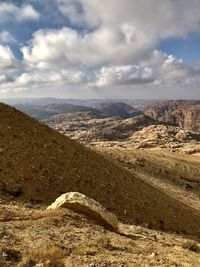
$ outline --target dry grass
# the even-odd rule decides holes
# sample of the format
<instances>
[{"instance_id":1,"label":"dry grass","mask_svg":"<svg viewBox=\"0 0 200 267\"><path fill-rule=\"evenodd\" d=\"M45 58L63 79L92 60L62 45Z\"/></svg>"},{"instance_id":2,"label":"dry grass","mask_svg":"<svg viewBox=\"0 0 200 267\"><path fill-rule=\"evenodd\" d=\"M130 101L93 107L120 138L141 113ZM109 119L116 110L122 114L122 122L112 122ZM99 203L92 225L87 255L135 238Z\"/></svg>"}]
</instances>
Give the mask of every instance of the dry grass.
<instances>
[{"instance_id":1,"label":"dry grass","mask_svg":"<svg viewBox=\"0 0 200 267\"><path fill-rule=\"evenodd\" d=\"M64 252L60 247L56 246L52 246L47 248L43 248L40 250L35 252L31 252L29 257L24 259L18 266L19 267L29 267L30 265L35 263L35 265L43 267L64 267L64 265L63 261L66 256Z\"/></svg>"},{"instance_id":2,"label":"dry grass","mask_svg":"<svg viewBox=\"0 0 200 267\"><path fill-rule=\"evenodd\" d=\"M44 216L37 219L20 221L15 220L6 222L0 222L0 229L4 229L0 238L0 251L10 255L0 259L0 266L3 267L54 267L71 266L69 267L89 266L95 263L97 267L102 266L116 267L117 266L135 267L144 266L150 266L151 262L155 260L155 266L163 266L167 267L178 266L190 266L191 262L193 267L198 267L200 263L199 254L182 247L183 242L187 237L182 238L176 235L163 233L141 227L132 226L120 224L120 233L125 233L123 235L108 231L83 215L64 209L49 213L45 211L33 209L32 218L36 218L38 214L44 213ZM24 208L19 206L18 211L21 212L21 216L24 217L30 212L30 208ZM7 209L14 212L17 206L8 205ZM155 258L149 257L152 253L156 254ZM160 260L160 265L156 264L157 259ZM178 247L177 251L174 246ZM12 237L9 233L13 233Z\"/></svg>"}]
</instances>

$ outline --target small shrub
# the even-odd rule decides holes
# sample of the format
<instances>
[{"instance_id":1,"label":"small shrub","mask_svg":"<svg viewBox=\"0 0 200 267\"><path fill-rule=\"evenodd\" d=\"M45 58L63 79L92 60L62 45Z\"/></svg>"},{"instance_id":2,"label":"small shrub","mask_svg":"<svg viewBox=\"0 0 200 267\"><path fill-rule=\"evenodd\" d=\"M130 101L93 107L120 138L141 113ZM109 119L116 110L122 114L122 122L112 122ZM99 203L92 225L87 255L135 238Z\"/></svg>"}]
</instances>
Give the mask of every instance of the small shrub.
<instances>
[{"instance_id":1,"label":"small shrub","mask_svg":"<svg viewBox=\"0 0 200 267\"><path fill-rule=\"evenodd\" d=\"M44 267L64 267L63 258L64 260L65 255L64 250L61 248L57 246L51 246L51 247L44 249L43 249L36 253L31 253L31 256L22 263L19 267L41 266ZM32 264L34 263L35 265Z\"/></svg>"},{"instance_id":2,"label":"small shrub","mask_svg":"<svg viewBox=\"0 0 200 267\"><path fill-rule=\"evenodd\" d=\"M98 239L98 246L99 246L105 249L109 249L109 248L111 244L111 240L108 236L104 235Z\"/></svg>"},{"instance_id":3,"label":"small shrub","mask_svg":"<svg viewBox=\"0 0 200 267\"><path fill-rule=\"evenodd\" d=\"M200 248L198 244L197 243L197 242L190 240L186 240L182 245L183 248L186 249L199 253L197 252L200 252Z\"/></svg>"},{"instance_id":4,"label":"small shrub","mask_svg":"<svg viewBox=\"0 0 200 267\"><path fill-rule=\"evenodd\" d=\"M13 249L4 249L3 252L4 257L6 261L15 262L20 262L22 258L21 253L20 251Z\"/></svg>"}]
</instances>

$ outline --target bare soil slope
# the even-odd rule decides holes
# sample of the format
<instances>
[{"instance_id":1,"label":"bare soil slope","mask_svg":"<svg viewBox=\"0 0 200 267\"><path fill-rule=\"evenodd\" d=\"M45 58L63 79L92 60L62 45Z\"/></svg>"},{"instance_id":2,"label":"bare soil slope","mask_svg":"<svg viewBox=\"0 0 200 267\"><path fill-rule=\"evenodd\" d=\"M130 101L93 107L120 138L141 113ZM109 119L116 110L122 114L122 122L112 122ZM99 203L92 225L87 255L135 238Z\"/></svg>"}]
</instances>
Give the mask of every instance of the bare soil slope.
<instances>
[{"instance_id":1,"label":"bare soil slope","mask_svg":"<svg viewBox=\"0 0 200 267\"><path fill-rule=\"evenodd\" d=\"M34 201L42 201L49 203L55 200L61 193L65 193L71 191L78 191L98 201L110 210L114 212L119 218L125 222L136 223L148 223L149 227L152 227L165 230L173 230L196 235L200 235L200 212L157 189L143 180L94 152L84 147L44 125L16 110L1 103L0 108L0 186L1 194L7 194L12 195L21 199L28 199Z\"/></svg>"}]
</instances>

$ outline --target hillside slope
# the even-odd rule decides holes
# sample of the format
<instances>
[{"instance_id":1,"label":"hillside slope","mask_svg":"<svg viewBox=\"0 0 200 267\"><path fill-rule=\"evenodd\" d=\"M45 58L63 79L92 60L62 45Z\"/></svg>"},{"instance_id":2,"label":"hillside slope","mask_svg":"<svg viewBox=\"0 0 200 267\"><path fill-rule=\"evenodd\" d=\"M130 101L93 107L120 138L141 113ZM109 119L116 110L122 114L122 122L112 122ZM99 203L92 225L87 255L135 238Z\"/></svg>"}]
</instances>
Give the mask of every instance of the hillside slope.
<instances>
[{"instance_id":1,"label":"hillside slope","mask_svg":"<svg viewBox=\"0 0 200 267\"><path fill-rule=\"evenodd\" d=\"M146 223L151 227L166 230L172 230L184 232L200 236L200 212L160 191L124 169L119 167L110 161L53 130L11 107L0 103L0 155L1 159L0 174L0 191L2 195L7 194L12 195L21 199L28 199L32 201L43 201L47 203L51 202L62 193L73 191L78 191L97 200L110 210L114 212L119 218L125 222L138 223Z\"/></svg>"}]
</instances>

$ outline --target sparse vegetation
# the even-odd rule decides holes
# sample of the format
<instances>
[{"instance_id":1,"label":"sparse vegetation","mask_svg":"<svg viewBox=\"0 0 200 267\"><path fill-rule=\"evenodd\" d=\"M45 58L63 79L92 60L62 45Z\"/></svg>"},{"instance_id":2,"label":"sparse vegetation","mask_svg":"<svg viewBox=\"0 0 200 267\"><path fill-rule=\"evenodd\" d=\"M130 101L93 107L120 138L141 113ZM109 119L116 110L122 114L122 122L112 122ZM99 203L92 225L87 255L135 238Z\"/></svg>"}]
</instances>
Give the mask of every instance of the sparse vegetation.
<instances>
[{"instance_id":1,"label":"sparse vegetation","mask_svg":"<svg viewBox=\"0 0 200 267\"><path fill-rule=\"evenodd\" d=\"M28 259L27 262L35 262L43 267L65 267L64 263L63 262L64 258L67 256L64 250L61 248L55 245L53 245L53 246L45 248L41 248L34 252L34 250L31 254L31 259ZM19 267L23 267L23 265L22 265Z\"/></svg>"}]
</instances>

